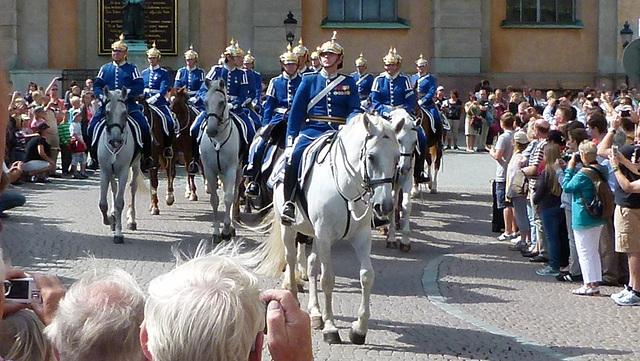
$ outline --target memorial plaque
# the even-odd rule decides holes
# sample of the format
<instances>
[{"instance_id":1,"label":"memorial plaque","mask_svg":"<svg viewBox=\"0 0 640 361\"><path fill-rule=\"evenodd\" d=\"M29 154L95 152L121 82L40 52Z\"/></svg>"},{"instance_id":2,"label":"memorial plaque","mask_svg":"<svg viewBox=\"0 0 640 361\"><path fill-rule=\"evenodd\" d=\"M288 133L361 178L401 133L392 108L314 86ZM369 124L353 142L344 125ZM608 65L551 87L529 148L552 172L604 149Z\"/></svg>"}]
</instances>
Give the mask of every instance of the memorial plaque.
<instances>
[{"instance_id":1,"label":"memorial plaque","mask_svg":"<svg viewBox=\"0 0 640 361\"><path fill-rule=\"evenodd\" d=\"M161 51L163 55L178 55L177 42L177 0L145 0L145 21L144 25L145 31L144 40L150 46L155 40L157 48ZM123 18L122 0L98 0L98 53L101 55L107 55L111 54L110 45L116 41L122 32Z\"/></svg>"}]
</instances>

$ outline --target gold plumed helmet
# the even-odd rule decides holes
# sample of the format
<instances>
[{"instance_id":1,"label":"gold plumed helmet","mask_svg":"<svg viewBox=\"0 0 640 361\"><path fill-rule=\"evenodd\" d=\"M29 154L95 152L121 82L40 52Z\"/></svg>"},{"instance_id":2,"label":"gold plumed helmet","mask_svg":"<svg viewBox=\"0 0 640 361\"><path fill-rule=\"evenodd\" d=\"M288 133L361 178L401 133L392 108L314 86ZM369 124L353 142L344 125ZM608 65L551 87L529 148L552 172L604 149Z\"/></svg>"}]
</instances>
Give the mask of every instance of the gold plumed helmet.
<instances>
[{"instance_id":1,"label":"gold plumed helmet","mask_svg":"<svg viewBox=\"0 0 640 361\"><path fill-rule=\"evenodd\" d=\"M402 60L402 58L397 52L395 48L390 48L388 54L383 58L383 62L385 65L394 64L401 64Z\"/></svg>"},{"instance_id":2,"label":"gold plumed helmet","mask_svg":"<svg viewBox=\"0 0 640 361\"><path fill-rule=\"evenodd\" d=\"M334 31L331 40L326 42L320 46L319 54L326 53L332 53L340 55L344 55L344 49L340 44L335 41L337 37L337 33L338 32Z\"/></svg>"},{"instance_id":3,"label":"gold plumed helmet","mask_svg":"<svg viewBox=\"0 0 640 361\"><path fill-rule=\"evenodd\" d=\"M360 53L359 58L358 57L355 61L355 65L358 66L366 66L367 64L367 60L364 58L362 53Z\"/></svg>"},{"instance_id":4,"label":"gold plumed helmet","mask_svg":"<svg viewBox=\"0 0 640 361\"><path fill-rule=\"evenodd\" d=\"M320 47L317 47L315 51L311 53L310 59L311 57L312 61L314 59L319 59L319 55Z\"/></svg>"},{"instance_id":5,"label":"gold plumed helmet","mask_svg":"<svg viewBox=\"0 0 640 361\"><path fill-rule=\"evenodd\" d=\"M301 57L306 55L310 52L309 51L307 47L303 45L303 42L302 37L301 37L298 44L294 49L293 47L293 52L297 55L295 56Z\"/></svg>"},{"instance_id":6,"label":"gold plumed helmet","mask_svg":"<svg viewBox=\"0 0 640 361\"><path fill-rule=\"evenodd\" d=\"M125 35L121 34L118 41L114 42L111 46L111 49L125 52L128 50L128 46L127 45L124 41L124 36Z\"/></svg>"},{"instance_id":7,"label":"gold plumed helmet","mask_svg":"<svg viewBox=\"0 0 640 361\"><path fill-rule=\"evenodd\" d=\"M298 62L298 57L293 51L290 44L287 47L287 51L280 55L279 59L282 64L297 64Z\"/></svg>"},{"instance_id":8,"label":"gold plumed helmet","mask_svg":"<svg viewBox=\"0 0 640 361\"><path fill-rule=\"evenodd\" d=\"M248 64L253 64L255 61L255 57L252 56L250 48L247 52L248 53L244 56L243 63Z\"/></svg>"},{"instance_id":9,"label":"gold plumed helmet","mask_svg":"<svg viewBox=\"0 0 640 361\"><path fill-rule=\"evenodd\" d=\"M196 59L197 61L198 57L198 53L193 50L193 45L190 45L189 50L184 53L184 56L186 60Z\"/></svg>"},{"instance_id":10,"label":"gold plumed helmet","mask_svg":"<svg viewBox=\"0 0 640 361\"><path fill-rule=\"evenodd\" d=\"M230 42L230 45L226 48L225 49L224 53L225 55L238 56L244 56L244 52L235 41L233 38Z\"/></svg>"},{"instance_id":11,"label":"gold plumed helmet","mask_svg":"<svg viewBox=\"0 0 640 361\"><path fill-rule=\"evenodd\" d=\"M156 44L155 41L154 41L151 48L146 51L147 57L154 57L159 59L161 56L161 52L156 48Z\"/></svg>"},{"instance_id":12,"label":"gold plumed helmet","mask_svg":"<svg viewBox=\"0 0 640 361\"><path fill-rule=\"evenodd\" d=\"M428 63L429 62L425 59L424 59L422 54L420 54L420 56L415 62L416 65L419 66L426 66Z\"/></svg>"}]
</instances>

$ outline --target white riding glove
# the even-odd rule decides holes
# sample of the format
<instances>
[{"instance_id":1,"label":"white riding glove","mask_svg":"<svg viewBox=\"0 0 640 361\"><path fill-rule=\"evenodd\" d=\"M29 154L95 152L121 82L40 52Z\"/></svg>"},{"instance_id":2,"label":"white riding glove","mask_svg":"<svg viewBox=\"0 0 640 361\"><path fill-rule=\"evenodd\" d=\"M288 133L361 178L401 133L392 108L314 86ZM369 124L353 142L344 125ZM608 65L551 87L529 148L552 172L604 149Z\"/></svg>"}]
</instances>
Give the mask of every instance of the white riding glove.
<instances>
[{"instance_id":1,"label":"white riding glove","mask_svg":"<svg viewBox=\"0 0 640 361\"><path fill-rule=\"evenodd\" d=\"M190 98L189 97L189 102L194 104L197 103L198 99L198 98L194 96Z\"/></svg>"},{"instance_id":2,"label":"white riding glove","mask_svg":"<svg viewBox=\"0 0 640 361\"><path fill-rule=\"evenodd\" d=\"M291 158L293 151L294 146L288 146L285 148L284 155L286 159L291 159Z\"/></svg>"}]
</instances>

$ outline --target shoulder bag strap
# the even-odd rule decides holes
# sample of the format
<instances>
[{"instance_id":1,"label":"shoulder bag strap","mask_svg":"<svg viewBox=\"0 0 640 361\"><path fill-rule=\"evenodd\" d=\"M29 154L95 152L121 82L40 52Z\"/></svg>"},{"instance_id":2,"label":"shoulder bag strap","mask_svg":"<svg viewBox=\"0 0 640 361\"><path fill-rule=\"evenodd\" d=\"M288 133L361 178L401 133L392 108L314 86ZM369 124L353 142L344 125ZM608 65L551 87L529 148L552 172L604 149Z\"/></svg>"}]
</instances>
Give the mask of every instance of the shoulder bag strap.
<instances>
[{"instance_id":1,"label":"shoulder bag strap","mask_svg":"<svg viewBox=\"0 0 640 361\"><path fill-rule=\"evenodd\" d=\"M310 101L307 107L307 112L308 112L323 98L340 83L345 79L345 75L339 75L337 78L330 83L319 93Z\"/></svg>"}]
</instances>

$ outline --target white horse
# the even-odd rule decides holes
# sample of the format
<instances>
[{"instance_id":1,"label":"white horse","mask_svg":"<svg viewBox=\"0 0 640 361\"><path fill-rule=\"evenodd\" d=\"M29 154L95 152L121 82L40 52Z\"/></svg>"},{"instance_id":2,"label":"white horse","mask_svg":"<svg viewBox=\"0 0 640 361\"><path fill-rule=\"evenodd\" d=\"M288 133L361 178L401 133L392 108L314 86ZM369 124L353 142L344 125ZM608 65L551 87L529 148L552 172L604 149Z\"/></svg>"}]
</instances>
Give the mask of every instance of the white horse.
<instances>
[{"instance_id":1,"label":"white horse","mask_svg":"<svg viewBox=\"0 0 640 361\"><path fill-rule=\"evenodd\" d=\"M235 230L231 224L232 209L236 202L242 169L241 165L242 157L240 153L241 139L240 130L230 116L229 112L225 85L222 80L212 81L207 80L206 85L208 89L205 100L206 109L205 130L200 143L201 160L210 198L210 202L213 212L213 232L212 239L214 243L219 243L223 240L230 240L235 234ZM217 190L219 178L222 183L224 194L225 211L222 230L220 230L220 222L217 212L219 201Z\"/></svg>"},{"instance_id":2,"label":"white horse","mask_svg":"<svg viewBox=\"0 0 640 361\"><path fill-rule=\"evenodd\" d=\"M138 228L135 218L135 196L138 186L139 177L141 177L140 164L140 155L135 152L136 144L132 133L127 123L128 114L125 100L129 91L124 87L120 90L109 91L105 85L104 93L107 97L104 107L104 113L106 121L104 131L98 135L97 146L97 155L100 166L100 175L101 185L99 207L102 213L104 225L110 225L113 232L113 242L119 244L125 242L122 233L122 211L124 207L124 193L130 169L134 170L130 183L131 199L127 216L128 220L127 225L129 229L134 230ZM107 213L108 208L107 195L110 184L113 195L112 209Z\"/></svg>"},{"instance_id":3,"label":"white horse","mask_svg":"<svg viewBox=\"0 0 640 361\"><path fill-rule=\"evenodd\" d=\"M295 280L295 266L296 260L295 239L296 231L314 237L312 251L308 261L309 273L309 309L314 327L321 328L324 320L323 337L327 343L340 343L341 339L335 325L332 304L332 296L335 280L335 276L332 268L331 247L334 242L341 240L350 240L360 264L360 282L362 289L362 297L357 320L352 325L348 336L353 344L364 344L368 328L370 295L375 275L370 259L371 243L371 222L374 211L378 216L386 216L394 210L392 190L393 179L399 157L399 150L395 133L405 125L400 122L394 130L382 117L360 114L349 122L338 134L325 155L320 155L304 184L302 193L307 205L306 212L299 198L296 202L297 214L296 222L290 227L282 226L280 222L281 209L285 201L282 183L275 187L274 194L274 213L275 221L269 241L259 249L261 261L258 272L279 276L286 259L286 276L290 291L296 296L298 291ZM319 275L325 298L324 307L321 313L318 300L317 279Z\"/></svg>"},{"instance_id":4,"label":"white horse","mask_svg":"<svg viewBox=\"0 0 640 361\"><path fill-rule=\"evenodd\" d=\"M410 224L409 220L412 206L410 194L413 182L414 153L418 143L418 137L417 133L420 126L420 122L415 120L406 110L401 108L392 111L390 115L392 124L398 124L403 120L404 126L397 135L401 155L397 170L397 175L394 186L394 203L399 209L391 213L390 218L390 222L387 237L387 248L398 248L396 238L396 213L399 213L399 228L402 235L400 247L402 251L407 252L411 249L410 240Z\"/></svg>"}]
</instances>

